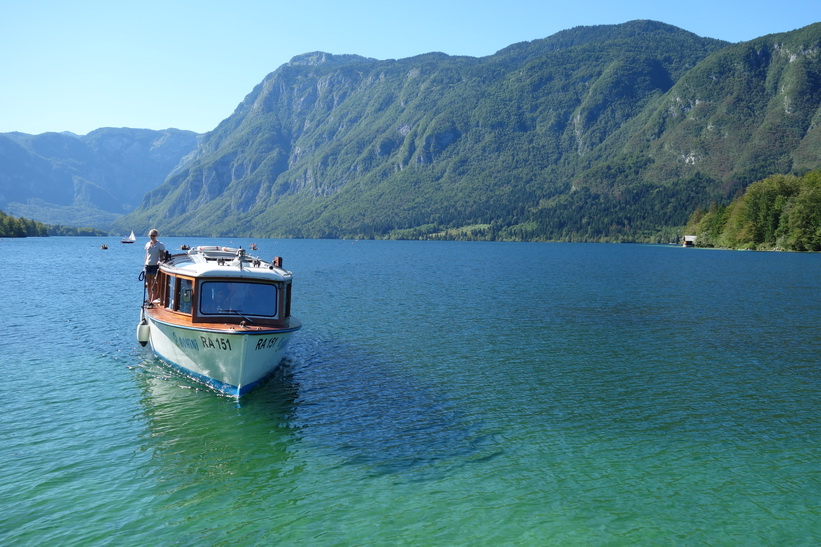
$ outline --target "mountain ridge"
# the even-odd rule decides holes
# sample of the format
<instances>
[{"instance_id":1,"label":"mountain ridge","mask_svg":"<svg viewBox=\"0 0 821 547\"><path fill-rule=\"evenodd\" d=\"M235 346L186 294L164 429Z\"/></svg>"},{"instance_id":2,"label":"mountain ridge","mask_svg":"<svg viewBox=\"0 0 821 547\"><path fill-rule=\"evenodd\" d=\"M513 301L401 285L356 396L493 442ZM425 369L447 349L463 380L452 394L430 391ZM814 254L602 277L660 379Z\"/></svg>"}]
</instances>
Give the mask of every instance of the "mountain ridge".
<instances>
[{"instance_id":1,"label":"mountain ridge","mask_svg":"<svg viewBox=\"0 0 821 547\"><path fill-rule=\"evenodd\" d=\"M198 137L196 133L174 129L160 131L124 128L100 128L82 136L67 132L33 135L17 132L0 134L0 208L11 214L58 224L81 226L107 226L118 217L135 208L148 190L162 183L196 147Z\"/></svg>"},{"instance_id":2,"label":"mountain ridge","mask_svg":"<svg viewBox=\"0 0 821 547\"><path fill-rule=\"evenodd\" d=\"M174 230L204 229L213 235L239 230L251 234L303 237L386 237L432 233L468 225L500 225L513 238L608 236L614 231L581 225L549 226L542 217L563 208L577 208L572 191L595 188L586 172L594 172L601 158L618 158L625 154L611 145L619 128L635 120L701 61L730 44L712 39L706 39L664 23L637 21L618 25L569 29L548 38L515 44L484 58L451 57L437 52L404 59L379 61L356 58L352 64L322 55L327 62L281 67L269 75L205 141L203 149L212 155L193 176L181 174L147 196L140 210ZM656 231L673 221L683 226L689 213L679 203L675 219L665 218L643 232ZM391 215L373 215L372 210L391 210ZM249 162L247 151L257 151ZM616 214L614 202L608 215Z\"/></svg>"},{"instance_id":3,"label":"mountain ridge","mask_svg":"<svg viewBox=\"0 0 821 547\"><path fill-rule=\"evenodd\" d=\"M665 23L640 19L617 25L575 27L541 39L513 44L485 57L452 56L434 51L403 59L377 60L357 55L314 52L297 55L266 76L214 130L197 137L197 146L169 172L165 181L148 190L137 209L112 223L115 230L156 226L179 235L252 235L258 237L370 237L646 241L670 236L682 227L695 209L728 202L749 184L774 173L804 172L821 167L821 116L819 110L821 23L736 44L699 36Z\"/></svg>"}]
</instances>

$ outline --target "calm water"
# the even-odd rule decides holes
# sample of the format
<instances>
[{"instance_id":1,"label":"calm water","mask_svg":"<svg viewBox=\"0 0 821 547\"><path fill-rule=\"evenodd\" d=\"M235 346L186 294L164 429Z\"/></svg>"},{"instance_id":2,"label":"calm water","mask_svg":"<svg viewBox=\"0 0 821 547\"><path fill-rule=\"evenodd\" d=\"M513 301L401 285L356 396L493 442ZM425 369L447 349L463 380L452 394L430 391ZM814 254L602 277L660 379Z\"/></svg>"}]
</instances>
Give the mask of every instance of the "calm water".
<instances>
[{"instance_id":1,"label":"calm water","mask_svg":"<svg viewBox=\"0 0 821 547\"><path fill-rule=\"evenodd\" d=\"M3 405L0 442L0 545L192 545L529 545L652 544L819 545L821 536L821 255L710 251L662 246L257 240L264 259L279 255L295 274L294 312L306 325L293 341L283 372L238 404L168 371L136 343L141 246L93 238L36 238L0 241L0 371ZM168 245L213 243L250 246L251 240L162 240Z\"/></svg>"}]
</instances>

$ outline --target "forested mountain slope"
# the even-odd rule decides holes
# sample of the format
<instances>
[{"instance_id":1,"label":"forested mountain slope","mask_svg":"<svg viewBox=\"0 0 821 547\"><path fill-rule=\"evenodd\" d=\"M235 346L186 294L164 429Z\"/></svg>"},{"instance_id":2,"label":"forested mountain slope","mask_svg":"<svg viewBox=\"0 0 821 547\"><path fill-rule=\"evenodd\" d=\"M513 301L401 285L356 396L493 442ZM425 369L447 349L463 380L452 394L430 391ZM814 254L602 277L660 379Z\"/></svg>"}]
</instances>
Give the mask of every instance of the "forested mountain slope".
<instances>
[{"instance_id":1,"label":"forested mountain slope","mask_svg":"<svg viewBox=\"0 0 821 547\"><path fill-rule=\"evenodd\" d=\"M692 211L713 201L729 202L739 189L769 174L820 168L819 95L821 24L740 44L702 38L672 26L650 21L636 21L619 25L570 29L543 40L513 45L485 58L452 57L437 52L399 60L380 60L316 53L300 55L265 78L215 130L204 136L194 159L145 197L141 207L119 224L143 229L153 224L175 234L317 237L463 237L499 239L648 240L684 224Z\"/></svg>"}]
</instances>

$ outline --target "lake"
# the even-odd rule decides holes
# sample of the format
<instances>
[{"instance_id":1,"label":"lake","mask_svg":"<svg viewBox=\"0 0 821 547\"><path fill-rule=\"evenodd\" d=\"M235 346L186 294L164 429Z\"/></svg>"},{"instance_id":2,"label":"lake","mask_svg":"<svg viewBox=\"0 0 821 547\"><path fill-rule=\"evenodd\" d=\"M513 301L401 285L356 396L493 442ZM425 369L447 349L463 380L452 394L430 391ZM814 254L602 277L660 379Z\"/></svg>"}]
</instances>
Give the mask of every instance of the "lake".
<instances>
[{"instance_id":1,"label":"lake","mask_svg":"<svg viewBox=\"0 0 821 547\"><path fill-rule=\"evenodd\" d=\"M277 375L241 401L220 396L166 368L135 340L143 289L139 279L145 236L134 245L121 244L118 238L35 238L0 241L5 263L0 270L0 390L5 401L0 428L0 542L4 545L547 545L637 544L814 545L821 543L821 255L719 251L650 245L292 240L256 240L262 259L280 256L294 275L293 313L303 322ZM251 239L161 238L167 246L210 244L250 247Z\"/></svg>"}]
</instances>

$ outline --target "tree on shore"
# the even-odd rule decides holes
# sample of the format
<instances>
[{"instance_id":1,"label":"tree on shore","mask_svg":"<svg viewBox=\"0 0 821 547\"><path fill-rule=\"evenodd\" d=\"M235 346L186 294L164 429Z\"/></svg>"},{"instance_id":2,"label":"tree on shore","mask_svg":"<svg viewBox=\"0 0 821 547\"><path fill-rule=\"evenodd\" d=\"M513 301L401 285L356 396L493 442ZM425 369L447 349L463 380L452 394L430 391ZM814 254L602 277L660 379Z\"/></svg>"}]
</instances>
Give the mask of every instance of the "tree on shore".
<instances>
[{"instance_id":1,"label":"tree on shore","mask_svg":"<svg viewBox=\"0 0 821 547\"><path fill-rule=\"evenodd\" d=\"M707 211L699 209L692 214L685 229L686 233L697 235L697 246L754 249L758 250L777 249L799 251L821 251L821 171L813 171L802 176L788 175L774 175L749 185L744 193L727 206L712 205Z\"/></svg>"},{"instance_id":2,"label":"tree on shore","mask_svg":"<svg viewBox=\"0 0 821 547\"><path fill-rule=\"evenodd\" d=\"M56 225L47 225L30 219L13 217L8 215L4 212L0 210L0 237L16 238L21 237L71 236L98 236L107 235L103 231L87 227L81 228Z\"/></svg>"}]
</instances>

